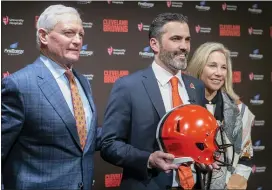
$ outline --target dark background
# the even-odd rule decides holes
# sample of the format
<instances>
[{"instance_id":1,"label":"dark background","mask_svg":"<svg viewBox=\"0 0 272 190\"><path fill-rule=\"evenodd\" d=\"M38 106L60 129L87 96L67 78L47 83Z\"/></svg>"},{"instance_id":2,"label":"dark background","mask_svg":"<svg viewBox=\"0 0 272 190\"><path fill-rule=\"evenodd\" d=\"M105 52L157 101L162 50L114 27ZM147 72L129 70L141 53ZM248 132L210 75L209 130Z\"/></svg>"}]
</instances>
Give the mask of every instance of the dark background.
<instances>
[{"instance_id":1,"label":"dark background","mask_svg":"<svg viewBox=\"0 0 272 190\"><path fill-rule=\"evenodd\" d=\"M272 121L271 117L272 75L272 2L236 2L232 1L226 2L177 2L183 7L177 7L175 2L167 2L137 1L131 2L125 1L112 1L96 2L92 1L56 2L45 1L39 2L12 2L2 1L2 8L1 55L2 78L8 73L12 73L33 62L39 55L36 45L36 38L35 17L40 15L47 6L54 4L63 4L77 8L81 14L83 22L87 23L92 28L85 28L85 36L83 44L86 48L85 52L92 51L92 56L82 56L80 62L74 66L80 72L89 77L98 111L99 125L103 124L103 116L112 84L104 81L107 70L114 70L113 78L117 79L123 71L131 73L149 66L152 62L152 58L146 58L139 55L149 44L148 39L148 31L138 29L138 24L149 25L157 14L165 12L178 12L188 16L192 40L191 44L192 48L190 56L200 44L209 41L221 42L229 48L231 52L238 52L238 56L232 58L234 71L241 72L241 81L234 84L235 91L241 96L243 102L247 104L252 112L256 115L256 124L252 130L252 140L257 149L265 145L265 150L254 151L253 169L247 189L270 189L272 185L270 181L272 176L270 159L272 161L270 138L272 131L271 127ZM94 190L101 190L109 188L118 190L122 170L103 161L97 151L95 159L95 171ZM103 32L103 19L128 20L128 32ZM219 36L219 24L228 25L240 25L240 36ZM125 49L125 55L108 55L108 47L115 49ZM249 101L258 95L260 100L265 100L262 105L254 105ZM253 60L249 55L254 52L264 55L262 59ZM263 80L250 80L249 73L264 76ZM6 53L13 50L24 50L23 54L17 55ZM201 33L202 28L210 28L210 33ZM255 35L256 30L263 30L262 35ZM195 32L198 24L201 28L199 33ZM248 32L249 27L253 27L253 34ZM4 17L9 19L8 23L4 21ZM147 4L151 7L143 7ZM229 10L236 7L236 10Z\"/></svg>"}]
</instances>

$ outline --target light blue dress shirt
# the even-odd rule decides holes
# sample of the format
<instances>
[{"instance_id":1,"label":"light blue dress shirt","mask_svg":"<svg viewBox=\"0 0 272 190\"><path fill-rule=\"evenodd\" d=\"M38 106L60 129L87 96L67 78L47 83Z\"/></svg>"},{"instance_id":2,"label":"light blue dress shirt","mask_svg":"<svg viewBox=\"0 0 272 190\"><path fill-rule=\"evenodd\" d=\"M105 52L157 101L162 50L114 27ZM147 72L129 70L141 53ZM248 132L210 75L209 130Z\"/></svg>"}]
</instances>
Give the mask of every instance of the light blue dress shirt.
<instances>
[{"instance_id":1,"label":"light blue dress shirt","mask_svg":"<svg viewBox=\"0 0 272 190\"><path fill-rule=\"evenodd\" d=\"M67 103L69 108L73 115L74 115L71 92L70 87L69 81L67 77L65 75L65 69L50 59L42 55L40 57L41 60L46 66L50 71L55 79L60 88L63 95ZM91 124L92 118L92 110L89 102L81 85L77 78L75 77L76 82L79 92L83 104L85 115L86 121L87 133L89 132Z\"/></svg>"}]
</instances>

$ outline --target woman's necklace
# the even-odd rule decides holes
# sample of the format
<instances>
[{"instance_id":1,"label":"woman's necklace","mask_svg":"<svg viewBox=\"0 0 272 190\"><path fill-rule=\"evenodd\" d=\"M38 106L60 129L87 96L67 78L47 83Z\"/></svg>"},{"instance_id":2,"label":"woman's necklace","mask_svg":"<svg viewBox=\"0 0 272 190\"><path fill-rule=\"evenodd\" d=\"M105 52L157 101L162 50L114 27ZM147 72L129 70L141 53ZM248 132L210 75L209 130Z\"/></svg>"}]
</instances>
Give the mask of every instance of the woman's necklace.
<instances>
[{"instance_id":1,"label":"woman's necklace","mask_svg":"<svg viewBox=\"0 0 272 190\"><path fill-rule=\"evenodd\" d=\"M214 115L216 106L216 104L212 104L211 100L210 102L209 100L209 104L206 104L206 107L209 112L213 115Z\"/></svg>"}]
</instances>

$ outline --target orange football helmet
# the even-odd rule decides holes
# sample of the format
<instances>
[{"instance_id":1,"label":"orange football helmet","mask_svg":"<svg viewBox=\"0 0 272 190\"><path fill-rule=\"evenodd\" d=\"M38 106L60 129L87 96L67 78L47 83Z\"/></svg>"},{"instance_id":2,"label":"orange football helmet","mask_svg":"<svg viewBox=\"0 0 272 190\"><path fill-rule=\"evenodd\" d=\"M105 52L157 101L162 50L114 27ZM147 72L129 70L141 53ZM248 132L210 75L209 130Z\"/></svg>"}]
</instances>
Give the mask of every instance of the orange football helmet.
<instances>
[{"instance_id":1,"label":"orange football helmet","mask_svg":"<svg viewBox=\"0 0 272 190\"><path fill-rule=\"evenodd\" d=\"M209 165L217 161L221 163L221 166L228 166L232 165L233 158L230 164L228 160L219 160L220 155L226 152L226 148L232 147L233 149L233 144L226 144L222 143L220 146L216 141L216 135L221 129L213 115L206 109L198 105L188 104L177 107L166 113L159 123L157 130L156 137L161 150L165 152L173 154L177 158L189 158L193 161Z\"/></svg>"}]
</instances>

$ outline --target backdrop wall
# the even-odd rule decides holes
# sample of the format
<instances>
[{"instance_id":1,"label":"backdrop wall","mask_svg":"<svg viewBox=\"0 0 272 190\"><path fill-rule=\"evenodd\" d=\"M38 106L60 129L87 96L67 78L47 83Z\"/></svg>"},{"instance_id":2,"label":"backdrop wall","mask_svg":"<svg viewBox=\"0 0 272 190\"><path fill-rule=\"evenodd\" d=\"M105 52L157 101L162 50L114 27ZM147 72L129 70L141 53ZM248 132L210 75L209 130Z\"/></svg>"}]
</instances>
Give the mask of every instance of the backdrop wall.
<instances>
[{"instance_id":1,"label":"backdrop wall","mask_svg":"<svg viewBox=\"0 0 272 190\"><path fill-rule=\"evenodd\" d=\"M99 124L103 124L103 116L110 91L115 80L120 77L144 68L150 65L154 56L149 47L148 36L149 25L156 15L163 12L178 12L188 16L192 40L192 53L201 44L208 41L215 41L223 43L231 50L234 74L233 80L236 91L257 117L252 132L254 148L254 158L253 173L250 178L248 189L268 189L272 187L271 178L271 146L270 140L272 132L271 126L272 122L271 114L272 76L272 2L236 2L232 1L226 2L175 2L171 1L163 2L139 1L130 2L112 0L102 2L86 1L64 2L2 2L2 29L1 33L2 78L33 62L39 55L36 45L36 21L41 13L47 6L60 3L77 8L81 12L85 33L84 42L81 53L81 61L75 65L76 69L87 77L92 85L93 92L99 115ZM95 162L95 179L93 183L95 190L112 189L118 189L120 182L122 170L103 161L97 151Z\"/></svg>"}]
</instances>

